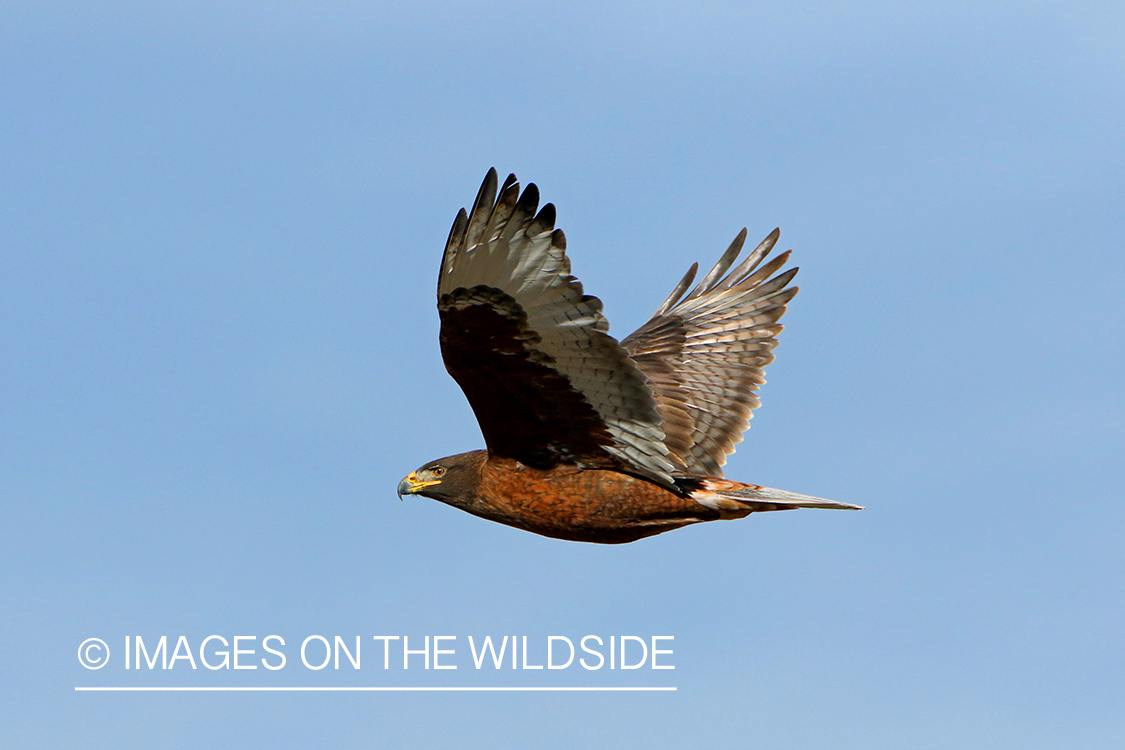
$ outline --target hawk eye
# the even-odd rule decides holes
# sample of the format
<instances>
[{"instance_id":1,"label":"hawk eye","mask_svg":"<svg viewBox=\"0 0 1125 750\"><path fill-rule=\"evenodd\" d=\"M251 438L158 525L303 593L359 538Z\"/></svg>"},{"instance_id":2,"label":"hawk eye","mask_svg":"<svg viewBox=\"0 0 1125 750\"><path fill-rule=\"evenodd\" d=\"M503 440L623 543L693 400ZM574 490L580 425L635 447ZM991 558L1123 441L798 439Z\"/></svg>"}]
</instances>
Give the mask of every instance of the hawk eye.
<instances>
[{"instance_id":1,"label":"hawk eye","mask_svg":"<svg viewBox=\"0 0 1125 750\"><path fill-rule=\"evenodd\" d=\"M439 477L443 476L446 472L446 468L439 466L434 466L429 470L431 474L435 477Z\"/></svg>"}]
</instances>

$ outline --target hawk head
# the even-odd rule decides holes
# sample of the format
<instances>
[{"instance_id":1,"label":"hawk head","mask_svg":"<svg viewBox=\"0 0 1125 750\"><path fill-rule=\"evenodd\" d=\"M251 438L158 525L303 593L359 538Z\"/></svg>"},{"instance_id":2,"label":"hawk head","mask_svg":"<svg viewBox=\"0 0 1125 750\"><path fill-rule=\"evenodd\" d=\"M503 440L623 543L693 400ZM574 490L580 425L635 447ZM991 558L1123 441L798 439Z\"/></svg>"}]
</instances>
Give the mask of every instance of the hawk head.
<instances>
[{"instance_id":1,"label":"hawk head","mask_svg":"<svg viewBox=\"0 0 1125 750\"><path fill-rule=\"evenodd\" d=\"M460 505L458 501L474 497L480 482L480 472L487 455L487 451L477 450L428 462L405 477L398 485L397 491L400 499L405 495L419 495L454 505Z\"/></svg>"}]
</instances>

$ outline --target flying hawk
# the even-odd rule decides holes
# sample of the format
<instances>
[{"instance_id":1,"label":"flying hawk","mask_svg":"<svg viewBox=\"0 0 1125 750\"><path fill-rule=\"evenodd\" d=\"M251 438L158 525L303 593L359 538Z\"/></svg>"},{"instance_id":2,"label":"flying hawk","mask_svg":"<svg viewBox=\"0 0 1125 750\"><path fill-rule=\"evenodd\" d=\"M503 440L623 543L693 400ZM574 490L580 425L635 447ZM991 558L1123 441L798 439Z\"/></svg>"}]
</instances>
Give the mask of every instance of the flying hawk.
<instances>
[{"instance_id":1,"label":"flying hawk","mask_svg":"<svg viewBox=\"0 0 1125 750\"><path fill-rule=\"evenodd\" d=\"M453 224L442 260L437 287L441 353L448 371L461 387L477 417L487 448L428 462L401 481L397 493L427 496L481 517L554 538L599 543L624 543L703 521L740 518L754 512L807 508L855 509L859 506L723 479L722 466L739 441L759 400L756 393L782 328L779 321L798 288L790 286L796 267L774 275L790 256L788 251L761 265L779 237L776 229L731 271L747 236L744 228L711 271L689 292L698 267L695 263L648 322L620 342L610 336L599 298L588 296L570 270L564 234L554 227L557 212L550 202L539 209L539 190L531 183L522 192L514 174L498 190L497 172L489 170L470 213L461 210Z\"/></svg>"}]
</instances>

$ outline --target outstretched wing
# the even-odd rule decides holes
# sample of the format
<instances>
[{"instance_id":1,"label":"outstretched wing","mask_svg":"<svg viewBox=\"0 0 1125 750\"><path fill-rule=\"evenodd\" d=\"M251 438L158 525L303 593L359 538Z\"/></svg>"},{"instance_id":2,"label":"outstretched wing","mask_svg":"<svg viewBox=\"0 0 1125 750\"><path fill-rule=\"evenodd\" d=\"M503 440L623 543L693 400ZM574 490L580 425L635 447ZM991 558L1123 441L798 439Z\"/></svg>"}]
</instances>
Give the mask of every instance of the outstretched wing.
<instances>
[{"instance_id":1,"label":"outstretched wing","mask_svg":"<svg viewBox=\"0 0 1125 750\"><path fill-rule=\"evenodd\" d=\"M469 215L462 209L452 227L441 266L438 287L442 355L447 368L470 402L490 451L541 469L563 464L625 468L671 486L673 468L659 414L644 375L609 331L600 300L583 294L581 283L570 274L563 232L554 228L555 208L549 203L537 212L539 198L536 186L530 183L521 195L515 176L510 174L497 196L497 173L490 169Z\"/></svg>"},{"instance_id":2,"label":"outstretched wing","mask_svg":"<svg viewBox=\"0 0 1125 750\"><path fill-rule=\"evenodd\" d=\"M776 228L743 262L727 274L740 252L747 236L744 228L716 265L691 292L683 296L696 275L695 264L650 321L621 342L650 382L666 434L666 444L675 463L682 464L688 474L722 478L722 466L748 427L752 410L761 404L755 391L764 381L763 367L773 360L777 334L783 329L779 321L798 288L787 286L797 272L796 267L770 278L787 261L789 251L758 268L780 236Z\"/></svg>"}]
</instances>

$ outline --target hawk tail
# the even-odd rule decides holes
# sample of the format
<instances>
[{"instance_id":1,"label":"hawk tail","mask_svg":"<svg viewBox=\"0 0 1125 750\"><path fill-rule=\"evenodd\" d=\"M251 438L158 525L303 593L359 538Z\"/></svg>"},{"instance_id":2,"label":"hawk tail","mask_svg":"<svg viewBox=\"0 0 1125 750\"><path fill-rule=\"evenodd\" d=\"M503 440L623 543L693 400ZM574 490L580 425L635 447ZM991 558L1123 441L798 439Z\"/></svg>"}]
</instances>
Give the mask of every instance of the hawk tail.
<instances>
[{"instance_id":1,"label":"hawk tail","mask_svg":"<svg viewBox=\"0 0 1125 750\"><path fill-rule=\"evenodd\" d=\"M740 518L750 513L805 508L863 510L862 506L850 504L773 488L720 479L709 478L694 480L679 480L689 497L704 506L717 511L729 518Z\"/></svg>"}]
</instances>

